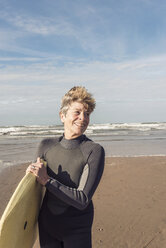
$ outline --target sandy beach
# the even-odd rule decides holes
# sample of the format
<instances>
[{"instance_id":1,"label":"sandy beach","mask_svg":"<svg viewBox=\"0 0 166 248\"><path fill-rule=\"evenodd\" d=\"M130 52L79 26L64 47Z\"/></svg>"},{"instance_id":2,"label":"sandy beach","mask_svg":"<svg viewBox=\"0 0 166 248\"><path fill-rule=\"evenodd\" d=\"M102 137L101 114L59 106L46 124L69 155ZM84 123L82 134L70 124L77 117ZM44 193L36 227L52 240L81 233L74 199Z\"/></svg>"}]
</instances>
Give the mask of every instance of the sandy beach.
<instances>
[{"instance_id":1,"label":"sandy beach","mask_svg":"<svg viewBox=\"0 0 166 248\"><path fill-rule=\"evenodd\" d=\"M121 157L106 158L104 174L101 182L94 196L95 216L93 227L93 247L98 248L100 247L105 248L166 248L166 182L165 178L166 172L166 157L153 156L151 157ZM23 176L27 165L14 166L4 169L0 174L0 216L1 216L8 201L18 183ZM37 241L33 248L40 248Z\"/></svg>"}]
</instances>

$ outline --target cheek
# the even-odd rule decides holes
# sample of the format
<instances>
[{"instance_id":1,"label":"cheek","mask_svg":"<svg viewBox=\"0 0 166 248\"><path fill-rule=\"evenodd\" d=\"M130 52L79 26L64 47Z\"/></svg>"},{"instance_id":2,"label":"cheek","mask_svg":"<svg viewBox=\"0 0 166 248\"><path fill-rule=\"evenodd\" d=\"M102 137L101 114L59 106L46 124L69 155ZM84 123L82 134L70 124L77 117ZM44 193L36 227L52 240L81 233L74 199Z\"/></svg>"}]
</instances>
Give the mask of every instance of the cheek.
<instances>
[{"instance_id":1,"label":"cheek","mask_svg":"<svg viewBox=\"0 0 166 248\"><path fill-rule=\"evenodd\" d=\"M89 116L87 119L87 124L89 124L90 120Z\"/></svg>"}]
</instances>

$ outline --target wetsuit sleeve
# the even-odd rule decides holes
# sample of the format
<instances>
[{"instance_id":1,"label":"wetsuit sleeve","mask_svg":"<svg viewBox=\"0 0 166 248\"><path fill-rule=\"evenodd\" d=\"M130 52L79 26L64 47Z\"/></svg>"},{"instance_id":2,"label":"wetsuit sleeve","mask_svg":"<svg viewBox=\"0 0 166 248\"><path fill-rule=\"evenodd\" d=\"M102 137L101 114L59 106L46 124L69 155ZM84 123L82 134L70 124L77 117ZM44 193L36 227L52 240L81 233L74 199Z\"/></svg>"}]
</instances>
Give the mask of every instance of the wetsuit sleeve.
<instances>
[{"instance_id":1,"label":"wetsuit sleeve","mask_svg":"<svg viewBox=\"0 0 166 248\"><path fill-rule=\"evenodd\" d=\"M54 179L50 179L48 183L46 185L47 190L49 191L64 202L72 206L81 210L85 209L91 200L94 193L100 181L101 177L103 173L104 165L104 156L105 158L104 150L100 145L96 144L92 150L88 158L87 163L84 168L83 172L81 176L78 188L72 188L64 185L58 181Z\"/></svg>"}]
</instances>

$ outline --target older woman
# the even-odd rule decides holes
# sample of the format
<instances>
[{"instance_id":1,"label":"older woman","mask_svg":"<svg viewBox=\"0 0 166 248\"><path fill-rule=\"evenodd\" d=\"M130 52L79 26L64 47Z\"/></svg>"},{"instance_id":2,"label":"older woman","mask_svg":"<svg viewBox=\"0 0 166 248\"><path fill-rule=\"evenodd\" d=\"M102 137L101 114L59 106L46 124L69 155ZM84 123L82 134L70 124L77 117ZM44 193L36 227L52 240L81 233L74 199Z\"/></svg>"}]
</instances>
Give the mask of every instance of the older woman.
<instances>
[{"instance_id":1,"label":"older woman","mask_svg":"<svg viewBox=\"0 0 166 248\"><path fill-rule=\"evenodd\" d=\"M104 166L104 149L98 144L89 139L83 134L87 128L89 123L90 115L93 111L95 107L95 101L91 94L83 87L77 86L68 91L62 99L62 103L60 113L60 118L64 125L64 136L57 138L52 138L44 139L39 146L37 162L30 165L27 171L33 173L36 177L39 183L46 187L46 191L39 217L39 228L40 244L41 248L91 248L91 230L93 219L94 210L93 208L92 197L98 185L102 175ZM40 160L41 158L47 161L47 170Z\"/></svg>"}]
</instances>

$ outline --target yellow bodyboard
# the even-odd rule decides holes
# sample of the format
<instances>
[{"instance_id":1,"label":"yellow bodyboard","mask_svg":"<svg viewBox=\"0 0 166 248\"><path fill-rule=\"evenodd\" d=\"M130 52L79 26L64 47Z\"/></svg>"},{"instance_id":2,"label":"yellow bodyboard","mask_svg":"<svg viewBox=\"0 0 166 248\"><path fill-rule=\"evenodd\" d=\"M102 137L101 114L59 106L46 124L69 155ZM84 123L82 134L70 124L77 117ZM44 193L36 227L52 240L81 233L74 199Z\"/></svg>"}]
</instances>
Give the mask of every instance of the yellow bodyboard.
<instances>
[{"instance_id":1,"label":"yellow bodyboard","mask_svg":"<svg viewBox=\"0 0 166 248\"><path fill-rule=\"evenodd\" d=\"M27 173L29 174L25 175L18 185L9 202L4 212L0 221L0 248L32 248L37 236L37 225L39 212L41 205L44 193L44 187L37 182L35 176L31 173Z\"/></svg>"}]
</instances>

